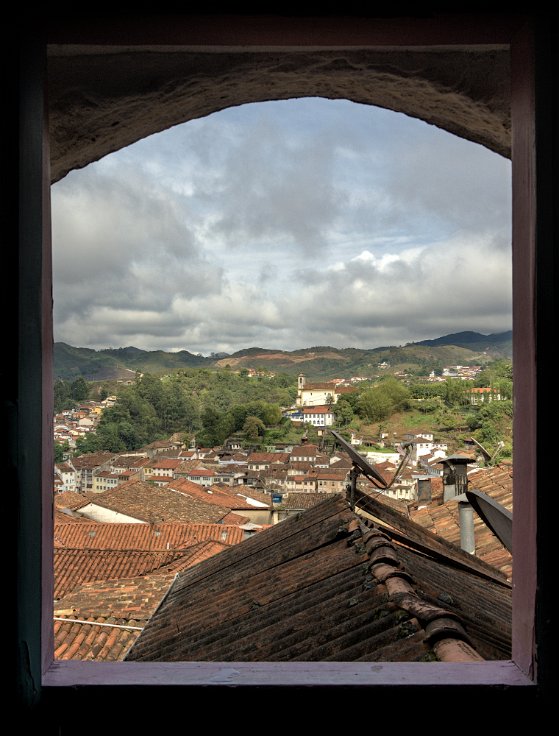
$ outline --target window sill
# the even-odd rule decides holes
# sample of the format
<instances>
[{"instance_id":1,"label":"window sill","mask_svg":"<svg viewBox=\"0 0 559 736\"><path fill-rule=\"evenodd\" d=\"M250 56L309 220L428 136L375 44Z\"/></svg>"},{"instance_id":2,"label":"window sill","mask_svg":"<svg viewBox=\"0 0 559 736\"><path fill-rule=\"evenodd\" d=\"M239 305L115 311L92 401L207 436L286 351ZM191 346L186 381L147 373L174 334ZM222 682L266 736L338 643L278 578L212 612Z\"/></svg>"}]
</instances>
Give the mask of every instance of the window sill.
<instances>
[{"instance_id":1,"label":"window sill","mask_svg":"<svg viewBox=\"0 0 559 736\"><path fill-rule=\"evenodd\" d=\"M315 662L263 663L206 662L162 663L116 662L108 663L54 661L44 676L42 684L46 687L61 687L115 685L140 686L146 685L259 687L272 686L333 686L337 687L388 686L480 686L523 687L536 685L513 661L496 661L476 663L363 663Z\"/></svg>"}]
</instances>

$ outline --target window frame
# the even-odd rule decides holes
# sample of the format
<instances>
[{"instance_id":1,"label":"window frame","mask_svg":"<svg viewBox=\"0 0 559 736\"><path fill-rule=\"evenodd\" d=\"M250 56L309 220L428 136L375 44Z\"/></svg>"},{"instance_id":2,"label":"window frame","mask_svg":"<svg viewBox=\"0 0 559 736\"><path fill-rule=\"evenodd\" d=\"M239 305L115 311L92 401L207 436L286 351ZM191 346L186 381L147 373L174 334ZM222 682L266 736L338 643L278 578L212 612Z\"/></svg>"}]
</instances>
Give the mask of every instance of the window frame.
<instances>
[{"instance_id":1,"label":"window frame","mask_svg":"<svg viewBox=\"0 0 559 736\"><path fill-rule=\"evenodd\" d=\"M243 25L211 18L187 28L134 29L144 40L152 34L156 43L170 43L172 38L188 36L189 45L227 46L233 42L269 47L426 45L495 43L510 45L512 90L513 252L515 416L514 445L524 451L515 453L514 546L524 552L516 557L513 593L513 649L511 661L452 665L440 663L381 663L374 666L355 663L88 663L53 661L52 500L52 299L50 233L50 190L46 77L46 48L48 42L91 42L96 32L56 27L30 34L21 44L18 97L20 118L19 193L19 301L16 435L19 439L15 452L20 492L17 541L19 686L25 702L35 702L41 693L113 685L247 688L267 686L297 687L426 686L498 686L515 689L542 682L537 669L537 649L542 640L542 606L547 601L539 588L538 546L543 540L536 536L538 433L542 428L542 401L538 404L538 376L544 375L536 357L536 337L546 325L542 317L552 298L541 290L541 282L549 284L551 255L541 247L546 227L552 230L550 194L536 200L537 179L543 154L537 147L536 111L542 103L536 98L536 50L532 20L506 17L503 25L487 23L483 17L432 23L428 20L385 19L379 23L348 22L347 27L337 19L291 23L289 17ZM114 42L123 41L116 27Z\"/></svg>"}]
</instances>

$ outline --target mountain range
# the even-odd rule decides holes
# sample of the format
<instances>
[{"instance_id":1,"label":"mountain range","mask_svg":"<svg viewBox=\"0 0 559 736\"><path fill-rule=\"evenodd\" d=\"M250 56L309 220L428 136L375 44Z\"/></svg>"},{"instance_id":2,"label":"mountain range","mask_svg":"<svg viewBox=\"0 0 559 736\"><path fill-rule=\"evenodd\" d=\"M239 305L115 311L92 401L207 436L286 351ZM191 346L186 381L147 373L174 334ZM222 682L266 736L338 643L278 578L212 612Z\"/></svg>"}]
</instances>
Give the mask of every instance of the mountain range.
<instances>
[{"instance_id":1,"label":"mountain range","mask_svg":"<svg viewBox=\"0 0 559 736\"><path fill-rule=\"evenodd\" d=\"M132 347L96 350L71 346L63 342L54 343L54 379L71 380L81 375L87 380L121 380L133 377L136 372L162 374L190 368L231 369L235 370L252 369L287 373L293 375L303 373L310 379L359 376L373 377L384 371L424 371L451 365L480 365L499 358L512 359L512 331L486 335L476 332L466 331L400 346L391 346L369 349L347 348L340 349L328 346L318 346L291 351L275 350L256 347L241 350L229 355L223 353L213 354L207 357L182 350L177 352L147 351Z\"/></svg>"}]
</instances>

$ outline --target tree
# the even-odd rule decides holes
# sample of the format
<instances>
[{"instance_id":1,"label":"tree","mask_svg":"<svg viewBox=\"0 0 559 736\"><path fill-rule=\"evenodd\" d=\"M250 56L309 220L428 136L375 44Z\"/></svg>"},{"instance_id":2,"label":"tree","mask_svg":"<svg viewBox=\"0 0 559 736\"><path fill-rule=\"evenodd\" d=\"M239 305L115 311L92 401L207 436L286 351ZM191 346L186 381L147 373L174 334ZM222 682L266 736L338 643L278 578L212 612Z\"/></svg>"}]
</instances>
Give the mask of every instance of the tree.
<instances>
[{"instance_id":1,"label":"tree","mask_svg":"<svg viewBox=\"0 0 559 736\"><path fill-rule=\"evenodd\" d=\"M466 389L465 382L459 379L447 378L445 384L445 394L444 399L447 406L452 407L461 406L466 404L468 400L466 393Z\"/></svg>"},{"instance_id":2,"label":"tree","mask_svg":"<svg viewBox=\"0 0 559 736\"><path fill-rule=\"evenodd\" d=\"M475 438L483 444L490 448L495 447L499 441L510 444L512 436L513 403L509 400L503 401L494 401L480 407L471 420L469 426L474 432Z\"/></svg>"},{"instance_id":3,"label":"tree","mask_svg":"<svg viewBox=\"0 0 559 736\"><path fill-rule=\"evenodd\" d=\"M198 433L197 438L199 445L212 447L221 444L226 438L229 433L223 431L223 414L218 411L212 406L206 406L201 416L202 426L202 430Z\"/></svg>"},{"instance_id":4,"label":"tree","mask_svg":"<svg viewBox=\"0 0 559 736\"><path fill-rule=\"evenodd\" d=\"M82 401L86 400L89 396L89 388L87 383L83 377L79 376L71 383L70 388L70 394L71 398L75 401Z\"/></svg>"},{"instance_id":5,"label":"tree","mask_svg":"<svg viewBox=\"0 0 559 736\"><path fill-rule=\"evenodd\" d=\"M69 446L68 442L60 443L55 441L54 448L54 462L59 463L63 462L64 458L64 454L69 451Z\"/></svg>"},{"instance_id":6,"label":"tree","mask_svg":"<svg viewBox=\"0 0 559 736\"><path fill-rule=\"evenodd\" d=\"M59 413L65 409L69 409L74 406L74 402L70 395L70 388L69 384L62 380L57 380L54 385L54 412Z\"/></svg>"},{"instance_id":7,"label":"tree","mask_svg":"<svg viewBox=\"0 0 559 736\"><path fill-rule=\"evenodd\" d=\"M353 418L354 414L351 404L346 399L340 399L333 407L336 425L341 427L349 425Z\"/></svg>"},{"instance_id":8,"label":"tree","mask_svg":"<svg viewBox=\"0 0 559 736\"><path fill-rule=\"evenodd\" d=\"M359 415L370 423L379 421L388 417L392 412L393 404L389 396L377 387L362 392L358 402L358 411Z\"/></svg>"},{"instance_id":9,"label":"tree","mask_svg":"<svg viewBox=\"0 0 559 736\"><path fill-rule=\"evenodd\" d=\"M379 383L378 388L384 392L390 399L393 405L393 410L395 411L403 409L406 407L410 397L410 393L406 386L403 383L392 376L388 376Z\"/></svg>"},{"instance_id":10,"label":"tree","mask_svg":"<svg viewBox=\"0 0 559 736\"><path fill-rule=\"evenodd\" d=\"M247 439L254 440L258 439L260 437L264 436L265 430L265 426L261 419L253 415L249 415L246 419L243 426L243 431L247 438Z\"/></svg>"}]
</instances>

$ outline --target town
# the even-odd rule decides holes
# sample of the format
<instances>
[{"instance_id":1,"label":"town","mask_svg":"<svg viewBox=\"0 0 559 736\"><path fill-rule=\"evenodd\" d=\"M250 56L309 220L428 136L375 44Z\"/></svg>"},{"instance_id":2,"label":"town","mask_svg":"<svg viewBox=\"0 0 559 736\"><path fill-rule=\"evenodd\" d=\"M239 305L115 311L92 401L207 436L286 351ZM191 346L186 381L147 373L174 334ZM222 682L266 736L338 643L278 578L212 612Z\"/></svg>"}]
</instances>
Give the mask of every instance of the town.
<instances>
[{"instance_id":1,"label":"town","mask_svg":"<svg viewBox=\"0 0 559 736\"><path fill-rule=\"evenodd\" d=\"M348 431L346 448L334 436L336 402L353 391L358 380L314 382L299 374L295 404L283 409L283 416L302 429L299 441L254 448L236 432L218 446L202 447L178 433L131 451L73 454L76 439L94 431L104 411L119 401L113 394L98 401L85 400L55 416L53 437L67 449L54 467L54 560L55 582L54 622L56 659L121 660L142 650L134 643L159 607L176 577L210 561L227 560L251 544L275 543L271 530L288 530L293 523L334 504L336 517L352 495L352 508L365 522L419 536L427 546L446 544L452 557L466 554L509 591L512 572L512 554L481 519L472 517L470 533L465 533L462 509L465 489L473 487L510 512L512 505L512 462L497 462L474 440L449 453L449 445L429 432L405 432L397 437L380 436L375 450L366 450L362 436ZM355 452L369 464L382 483L373 483L363 472L356 477ZM499 400L498 391L470 389L470 403ZM481 656L507 657L505 645L497 652L489 647Z\"/></svg>"}]
</instances>

